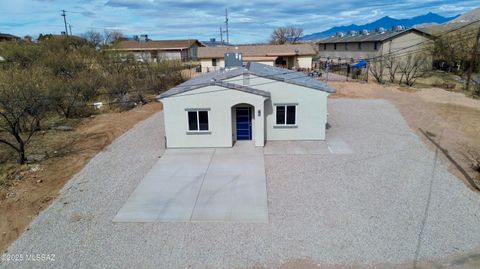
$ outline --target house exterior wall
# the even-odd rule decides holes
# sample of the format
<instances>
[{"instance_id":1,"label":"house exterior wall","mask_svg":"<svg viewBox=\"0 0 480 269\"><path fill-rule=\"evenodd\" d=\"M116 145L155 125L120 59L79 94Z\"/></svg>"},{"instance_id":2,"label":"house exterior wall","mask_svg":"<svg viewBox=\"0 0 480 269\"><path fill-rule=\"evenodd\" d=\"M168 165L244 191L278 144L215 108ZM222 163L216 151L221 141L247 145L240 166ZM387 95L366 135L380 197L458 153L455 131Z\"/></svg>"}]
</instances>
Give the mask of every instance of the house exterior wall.
<instances>
[{"instance_id":1,"label":"house exterior wall","mask_svg":"<svg viewBox=\"0 0 480 269\"><path fill-rule=\"evenodd\" d=\"M285 56L286 63L288 68L296 67L306 69L312 69L312 56ZM199 60L202 68L202 72L207 73L205 72L210 72L218 70L225 67L225 63L223 58L217 58L217 67L212 66L212 58L204 58ZM259 60L257 61L251 61L254 62L271 66L275 66L275 61L265 60Z\"/></svg>"},{"instance_id":2,"label":"house exterior wall","mask_svg":"<svg viewBox=\"0 0 480 269\"><path fill-rule=\"evenodd\" d=\"M239 104L248 104L254 106L254 120L251 122L254 124L252 138L256 146L263 146L265 141L264 132L264 128L257 126L264 126L264 109L265 97L236 90L228 89L217 86L208 86L197 89L162 99L164 110L165 129L168 148L197 147L233 147L232 107ZM186 109L209 109L209 133L201 134L189 134L188 129L187 113ZM258 116L259 109L261 116Z\"/></svg>"},{"instance_id":3,"label":"house exterior wall","mask_svg":"<svg viewBox=\"0 0 480 269\"><path fill-rule=\"evenodd\" d=\"M224 67L225 66L224 59L222 58L217 58L217 66L213 66L212 63L212 58L207 58L203 59L200 59L200 63L202 68L202 72L205 73L214 71L219 70L219 69Z\"/></svg>"},{"instance_id":4,"label":"house exterior wall","mask_svg":"<svg viewBox=\"0 0 480 269\"><path fill-rule=\"evenodd\" d=\"M337 47L335 51L335 44L326 44L326 50L324 44L319 44L319 52L320 60L323 61L330 59L334 62L349 62L348 58L349 59L355 59L353 60L364 59L374 57L380 55L382 51L382 47L381 42L377 42L377 50L375 50L375 42L361 42L361 48L359 48L359 42L354 42L352 43L337 43ZM347 44L347 47L344 45Z\"/></svg>"},{"instance_id":5,"label":"house exterior wall","mask_svg":"<svg viewBox=\"0 0 480 269\"><path fill-rule=\"evenodd\" d=\"M196 44L192 45L188 50L188 60L197 60L198 54L198 45Z\"/></svg>"},{"instance_id":6,"label":"house exterior wall","mask_svg":"<svg viewBox=\"0 0 480 269\"><path fill-rule=\"evenodd\" d=\"M386 55L391 52L398 51L400 48L402 52L397 54L404 55L411 51L420 49L415 45L422 42L429 43L430 39L416 32L409 32L383 42L361 42L361 47L359 48L359 42L345 43L337 43L335 48L335 44L331 43L325 45L321 43L318 45L320 60L323 61L330 59L334 62L350 62L349 58L354 60L365 59ZM377 43L377 48L375 51L375 43ZM344 47L346 43L348 47Z\"/></svg>"},{"instance_id":7,"label":"house exterior wall","mask_svg":"<svg viewBox=\"0 0 480 269\"><path fill-rule=\"evenodd\" d=\"M181 55L180 51L158 51L157 54L157 59L162 60L180 60L182 59L182 55Z\"/></svg>"},{"instance_id":8,"label":"house exterior wall","mask_svg":"<svg viewBox=\"0 0 480 269\"><path fill-rule=\"evenodd\" d=\"M266 140L325 140L325 131L327 120L327 98L329 94L323 91L279 81L251 75L250 78L250 86L257 89L270 92L272 96L265 103L265 110L266 122L265 126ZM296 114L297 120L295 128L280 128L276 126L275 107L276 104L296 104ZM225 80L226 81L237 84L243 84L242 75Z\"/></svg>"},{"instance_id":9,"label":"house exterior wall","mask_svg":"<svg viewBox=\"0 0 480 269\"><path fill-rule=\"evenodd\" d=\"M311 69L312 67L312 56L298 56L297 59L298 63L298 67L300 68L307 69Z\"/></svg>"},{"instance_id":10,"label":"house exterior wall","mask_svg":"<svg viewBox=\"0 0 480 269\"><path fill-rule=\"evenodd\" d=\"M399 36L395 38L384 42L383 47L382 54L384 55L396 50L402 49L402 54L407 53L414 50L418 50L420 48L416 45L422 42L428 43L429 39L415 32L410 32Z\"/></svg>"}]
</instances>

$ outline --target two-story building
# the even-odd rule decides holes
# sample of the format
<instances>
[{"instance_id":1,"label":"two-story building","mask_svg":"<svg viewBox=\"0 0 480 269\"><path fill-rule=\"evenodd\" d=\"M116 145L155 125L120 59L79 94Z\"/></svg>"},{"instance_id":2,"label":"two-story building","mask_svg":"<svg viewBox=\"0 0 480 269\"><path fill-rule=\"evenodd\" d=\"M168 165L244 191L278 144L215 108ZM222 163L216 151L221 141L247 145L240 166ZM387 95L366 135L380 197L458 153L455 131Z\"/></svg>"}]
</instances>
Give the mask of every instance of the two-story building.
<instances>
[{"instance_id":1,"label":"two-story building","mask_svg":"<svg viewBox=\"0 0 480 269\"><path fill-rule=\"evenodd\" d=\"M339 33L336 36L324 39L317 42L320 59L321 62L330 61L334 63L348 63L364 59L369 59L380 56L385 55L389 53L402 51L402 55L406 54L410 51L419 50L419 45L424 44L426 45L433 40L433 36L423 31L414 28L406 29L402 27L394 27L391 31L387 31L381 27L374 32L370 32L365 30L359 32Z\"/></svg>"}]
</instances>

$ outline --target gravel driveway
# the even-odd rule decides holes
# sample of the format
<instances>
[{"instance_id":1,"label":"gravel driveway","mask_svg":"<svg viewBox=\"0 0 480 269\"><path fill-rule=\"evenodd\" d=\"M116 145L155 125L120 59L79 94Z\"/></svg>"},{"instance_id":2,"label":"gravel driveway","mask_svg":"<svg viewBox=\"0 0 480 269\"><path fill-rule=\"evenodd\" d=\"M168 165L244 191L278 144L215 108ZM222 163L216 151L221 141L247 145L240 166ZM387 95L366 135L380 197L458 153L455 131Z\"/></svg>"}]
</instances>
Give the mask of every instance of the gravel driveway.
<instances>
[{"instance_id":1,"label":"gravel driveway","mask_svg":"<svg viewBox=\"0 0 480 269\"><path fill-rule=\"evenodd\" d=\"M10 268L34 267L57 268L228 268L258 266L274 267L291 260L305 259L321 264L377 264L409 262L416 258L438 257L470 251L480 246L480 195L472 192L459 180L450 174L442 163L435 158L435 153L428 150L408 127L394 106L383 100L329 100L329 121L332 127L328 131L327 138L347 144L351 154L281 154L265 155L268 197L269 224L214 223L113 223L112 219L144 176L163 152L162 114L160 113L141 123L114 142L108 149L98 155L66 186L57 200L34 220L29 229L9 249L10 254L55 254L55 262L8 262L0 266Z\"/></svg>"}]
</instances>

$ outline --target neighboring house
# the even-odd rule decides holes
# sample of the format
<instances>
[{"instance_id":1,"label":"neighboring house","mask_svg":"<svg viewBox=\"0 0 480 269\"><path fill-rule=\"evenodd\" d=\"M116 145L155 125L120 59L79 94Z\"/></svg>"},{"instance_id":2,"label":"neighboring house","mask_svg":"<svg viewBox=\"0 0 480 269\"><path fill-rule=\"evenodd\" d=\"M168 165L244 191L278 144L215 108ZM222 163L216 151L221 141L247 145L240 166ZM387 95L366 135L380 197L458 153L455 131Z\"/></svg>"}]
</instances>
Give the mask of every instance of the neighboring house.
<instances>
[{"instance_id":1,"label":"neighboring house","mask_svg":"<svg viewBox=\"0 0 480 269\"><path fill-rule=\"evenodd\" d=\"M11 41L17 41L22 39L20 37L5 33L0 33L0 42Z\"/></svg>"},{"instance_id":2,"label":"neighboring house","mask_svg":"<svg viewBox=\"0 0 480 269\"><path fill-rule=\"evenodd\" d=\"M226 68L198 76L163 93L158 98L163 102L166 139L167 148L208 147L232 147L237 140L253 140L255 146L263 147L266 140L324 140L327 120L327 96L336 91L325 84L302 73L252 62L243 67L241 56L237 53L233 53L239 61Z\"/></svg>"},{"instance_id":3,"label":"neighboring house","mask_svg":"<svg viewBox=\"0 0 480 269\"><path fill-rule=\"evenodd\" d=\"M255 62L273 66L291 69L294 68L310 69L312 66L312 58L316 53L312 45L308 44L290 44L288 45L245 45L233 46L209 47L199 48L198 55L202 68L202 72L211 72L225 67L224 58L224 54L228 52L235 52L243 54L243 60L246 62Z\"/></svg>"},{"instance_id":4,"label":"neighboring house","mask_svg":"<svg viewBox=\"0 0 480 269\"><path fill-rule=\"evenodd\" d=\"M114 46L113 50L130 53L134 55L137 60L144 61L173 60L187 61L196 60L198 48L204 46L202 43L195 39L181 40L150 40L145 34L139 40L123 40Z\"/></svg>"},{"instance_id":5,"label":"neighboring house","mask_svg":"<svg viewBox=\"0 0 480 269\"><path fill-rule=\"evenodd\" d=\"M386 55L391 52L402 51L402 56L411 51L418 51L419 47L417 44L421 43L426 45L433 40L433 36L415 28L405 29L401 27L396 27L390 31L386 31L382 28L377 29L376 31L371 33L365 30L358 32L352 32L348 34L338 33L335 37L331 37L317 42L320 59L319 60L323 62L330 61L336 63L341 62L345 62L349 63L361 59L367 59L379 56Z\"/></svg>"}]
</instances>

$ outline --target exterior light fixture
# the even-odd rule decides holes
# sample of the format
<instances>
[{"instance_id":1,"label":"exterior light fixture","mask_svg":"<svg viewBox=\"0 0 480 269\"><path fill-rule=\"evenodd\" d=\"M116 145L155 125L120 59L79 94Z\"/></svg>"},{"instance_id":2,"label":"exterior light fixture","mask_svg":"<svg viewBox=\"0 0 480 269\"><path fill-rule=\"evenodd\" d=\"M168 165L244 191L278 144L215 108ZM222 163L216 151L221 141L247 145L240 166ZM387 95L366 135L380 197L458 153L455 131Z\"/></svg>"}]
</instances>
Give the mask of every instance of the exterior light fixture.
<instances>
[{"instance_id":1,"label":"exterior light fixture","mask_svg":"<svg viewBox=\"0 0 480 269\"><path fill-rule=\"evenodd\" d=\"M258 114L257 112L259 118L261 115L261 110L258 110Z\"/></svg>"}]
</instances>

